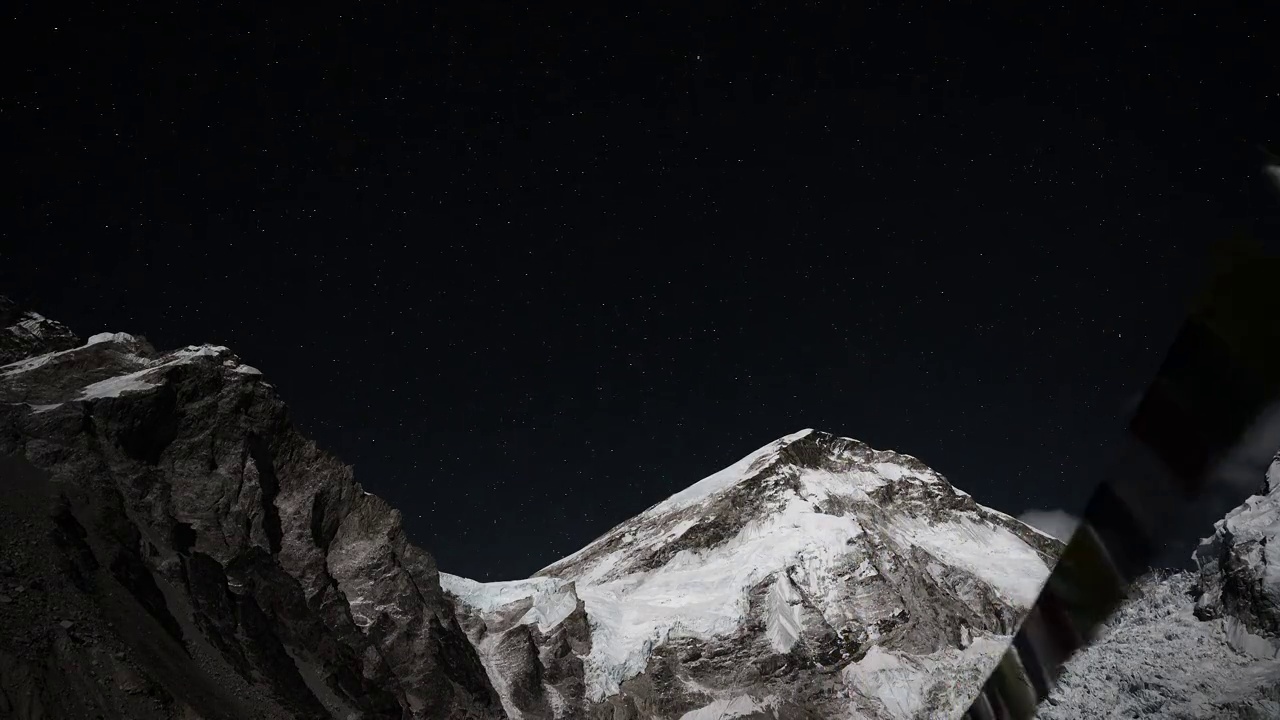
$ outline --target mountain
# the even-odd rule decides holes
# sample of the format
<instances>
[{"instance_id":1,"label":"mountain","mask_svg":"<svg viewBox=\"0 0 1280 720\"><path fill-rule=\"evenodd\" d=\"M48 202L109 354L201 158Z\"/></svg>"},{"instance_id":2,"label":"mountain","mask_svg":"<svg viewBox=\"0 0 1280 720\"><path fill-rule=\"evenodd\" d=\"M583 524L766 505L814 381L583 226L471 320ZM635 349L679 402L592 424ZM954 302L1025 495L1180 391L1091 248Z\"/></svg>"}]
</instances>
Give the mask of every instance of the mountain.
<instances>
[{"instance_id":1,"label":"mountain","mask_svg":"<svg viewBox=\"0 0 1280 720\"><path fill-rule=\"evenodd\" d=\"M786 436L645 511L528 580L484 584L439 572L431 556L406 540L398 512L355 482L351 470L298 433L272 384L225 347L204 345L160 353L142 337L104 332L81 342L67 327L2 301L0 316L0 474L6 493L0 524L0 718L121 718L181 720L312 718L435 720L826 718L936 718L963 712L1045 578L1061 545L1050 537L979 504L917 459L811 429Z\"/></svg>"},{"instance_id":2,"label":"mountain","mask_svg":"<svg viewBox=\"0 0 1280 720\"><path fill-rule=\"evenodd\" d=\"M774 442L619 525L583 549L523 581L483 584L444 574L440 578L512 719L554 718L911 718L959 716L966 708L1040 588L1060 547L1057 540L977 503L915 457L873 449L857 441L807 429Z\"/></svg>"},{"instance_id":3,"label":"mountain","mask_svg":"<svg viewBox=\"0 0 1280 720\"><path fill-rule=\"evenodd\" d=\"M30 311L22 311L8 297L0 296L0 365L11 363L24 358L42 353L69 349L79 344L79 340L69 328L62 324Z\"/></svg>"},{"instance_id":4,"label":"mountain","mask_svg":"<svg viewBox=\"0 0 1280 720\"><path fill-rule=\"evenodd\" d=\"M5 489L0 521L0 718L94 718L240 720L246 718L410 718L496 720L505 717L495 691L442 592L433 558L407 541L397 512L354 482L351 470L298 434L273 387L226 348L200 345L160 354L142 338L120 333L95 335L82 344L69 329L1 302L0 360L0 473Z\"/></svg>"},{"instance_id":5,"label":"mountain","mask_svg":"<svg viewBox=\"0 0 1280 720\"><path fill-rule=\"evenodd\" d=\"M1057 686L1037 715L1044 720L1079 720L1108 717L1199 720L1280 719L1280 552L1280 460L1278 454L1271 464L1259 493L1228 513L1195 551L1196 572L1154 573L1138 584L1130 599L1108 623L1098 639L1070 660Z\"/></svg>"}]
</instances>

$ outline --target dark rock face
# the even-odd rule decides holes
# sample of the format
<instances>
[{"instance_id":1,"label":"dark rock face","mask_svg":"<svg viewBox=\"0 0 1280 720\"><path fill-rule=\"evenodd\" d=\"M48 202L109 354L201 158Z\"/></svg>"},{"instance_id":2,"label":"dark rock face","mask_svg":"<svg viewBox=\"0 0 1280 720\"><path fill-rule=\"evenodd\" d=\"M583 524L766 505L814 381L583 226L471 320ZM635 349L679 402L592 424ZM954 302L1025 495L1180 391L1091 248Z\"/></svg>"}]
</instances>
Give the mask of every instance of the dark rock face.
<instances>
[{"instance_id":1,"label":"dark rock face","mask_svg":"<svg viewBox=\"0 0 1280 720\"><path fill-rule=\"evenodd\" d=\"M499 701L441 586L433 558L407 541L397 512L355 484L350 469L297 433L273 388L225 348L194 347L163 355L131 335L96 336L83 347L65 327L0 304L0 318L11 323L0 334L0 473L7 489L0 524L5 550L0 585L0 717L273 718L504 718Z\"/></svg>"},{"instance_id":2,"label":"dark rock face","mask_svg":"<svg viewBox=\"0 0 1280 720\"><path fill-rule=\"evenodd\" d=\"M1196 615L1202 619L1224 619L1233 647L1254 656L1269 658L1280 657L1280 549L1280 465L1278 454L1269 469L1259 494L1251 497L1215 524L1213 535L1203 540L1194 555L1198 569Z\"/></svg>"},{"instance_id":3,"label":"dark rock face","mask_svg":"<svg viewBox=\"0 0 1280 720\"><path fill-rule=\"evenodd\" d=\"M0 296L0 365L42 353L68 349L79 345L79 341L66 325L45 318L36 313L21 311L9 298Z\"/></svg>"}]
</instances>

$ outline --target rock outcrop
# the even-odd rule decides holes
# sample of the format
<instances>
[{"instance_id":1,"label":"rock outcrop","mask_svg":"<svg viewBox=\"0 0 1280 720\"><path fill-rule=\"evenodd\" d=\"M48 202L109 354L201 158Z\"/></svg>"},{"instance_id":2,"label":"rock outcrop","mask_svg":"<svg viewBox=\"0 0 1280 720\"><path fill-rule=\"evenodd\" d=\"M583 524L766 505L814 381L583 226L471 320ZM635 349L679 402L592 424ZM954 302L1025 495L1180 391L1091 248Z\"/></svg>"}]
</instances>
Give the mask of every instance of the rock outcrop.
<instances>
[{"instance_id":1,"label":"rock outcrop","mask_svg":"<svg viewBox=\"0 0 1280 720\"><path fill-rule=\"evenodd\" d=\"M442 590L434 560L406 540L397 511L356 484L349 469L298 433L273 387L224 347L196 346L161 354L140 338L121 333L95 335L82 345L63 325L17 310L6 300L0 310L0 473L5 491L0 519L0 717L36 718L409 718L494 720L506 717L485 670Z\"/></svg>"},{"instance_id":2,"label":"rock outcrop","mask_svg":"<svg viewBox=\"0 0 1280 720\"><path fill-rule=\"evenodd\" d=\"M1256 657L1265 658L1280 658L1280 455L1276 455L1268 470L1260 494L1251 497L1215 524L1213 534L1202 542L1194 556L1199 568L1197 614L1201 619L1223 619L1233 647Z\"/></svg>"},{"instance_id":3,"label":"rock outcrop","mask_svg":"<svg viewBox=\"0 0 1280 720\"><path fill-rule=\"evenodd\" d=\"M0 365L11 363L24 358L47 352L69 349L79 344L79 340L70 329L60 323L46 318L34 312L21 310L8 297L0 296Z\"/></svg>"}]
</instances>

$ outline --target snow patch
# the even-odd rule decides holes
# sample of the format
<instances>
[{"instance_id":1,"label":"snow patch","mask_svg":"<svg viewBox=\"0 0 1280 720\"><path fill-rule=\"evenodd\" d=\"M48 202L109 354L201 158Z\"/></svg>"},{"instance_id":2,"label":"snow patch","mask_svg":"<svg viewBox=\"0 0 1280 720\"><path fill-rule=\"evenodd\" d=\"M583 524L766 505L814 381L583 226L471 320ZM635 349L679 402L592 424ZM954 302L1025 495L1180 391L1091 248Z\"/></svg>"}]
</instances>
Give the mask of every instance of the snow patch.
<instances>
[{"instance_id":1,"label":"snow patch","mask_svg":"<svg viewBox=\"0 0 1280 720\"><path fill-rule=\"evenodd\" d=\"M576 610L578 602L573 583L555 578L533 578L524 580L484 583L441 572L440 581L442 589L458 598L461 602L483 613L493 612L520 600L532 598L532 605L519 623L537 625L540 632L548 633Z\"/></svg>"},{"instance_id":2,"label":"snow patch","mask_svg":"<svg viewBox=\"0 0 1280 720\"><path fill-rule=\"evenodd\" d=\"M694 527L699 523L698 519L691 519L687 520L684 520L676 524L667 535L668 539L677 539L690 529ZM634 535L632 537L634 540Z\"/></svg>"},{"instance_id":3,"label":"snow patch","mask_svg":"<svg viewBox=\"0 0 1280 720\"><path fill-rule=\"evenodd\" d=\"M859 471L836 473L820 470L806 469L799 479L802 495L807 501L820 503L831 498L844 498L859 501L870 501L869 493L889 483L883 477L873 472Z\"/></svg>"},{"instance_id":4,"label":"snow patch","mask_svg":"<svg viewBox=\"0 0 1280 720\"><path fill-rule=\"evenodd\" d=\"M596 585L580 584L577 593L583 599L592 628L592 651L586 659L588 694L595 701L618 692L621 682L642 672L653 647L673 636L712 637L729 634L740 628L749 611L748 589L790 566L822 583L831 576L832 550L841 548L863 531L855 519L815 513L807 503L797 502L775 515L748 523L732 538L713 550L697 553L682 551L663 566ZM777 605L776 642L780 645L799 630L799 619Z\"/></svg>"},{"instance_id":5,"label":"snow patch","mask_svg":"<svg viewBox=\"0 0 1280 720\"><path fill-rule=\"evenodd\" d=\"M198 357L212 357L231 352L230 349L224 346L208 345L191 345L177 351L172 354L173 357L182 359Z\"/></svg>"},{"instance_id":6,"label":"snow patch","mask_svg":"<svg viewBox=\"0 0 1280 720\"><path fill-rule=\"evenodd\" d=\"M847 682L858 687L864 692L878 699L893 717L915 717L924 709L918 679L924 668L913 660L885 650L878 645L873 645L860 662L846 667L842 674Z\"/></svg>"},{"instance_id":7,"label":"snow patch","mask_svg":"<svg viewBox=\"0 0 1280 720\"><path fill-rule=\"evenodd\" d=\"M82 389L79 400L89 400L119 397L122 393L144 391L155 387L157 383L147 382L147 376L159 367L153 367L125 375L106 379L92 384Z\"/></svg>"},{"instance_id":8,"label":"snow patch","mask_svg":"<svg viewBox=\"0 0 1280 720\"><path fill-rule=\"evenodd\" d=\"M35 337L43 337L44 324L52 322L37 313L28 311L24 315L25 319L19 321L7 329L13 334L21 334L19 330L24 331L29 335Z\"/></svg>"},{"instance_id":9,"label":"snow patch","mask_svg":"<svg viewBox=\"0 0 1280 720\"><path fill-rule=\"evenodd\" d=\"M679 720L729 720L742 717L774 708L777 703L776 698L769 697L763 701L759 701L747 695L740 695L731 698L718 700L704 707L686 713L681 716Z\"/></svg>"},{"instance_id":10,"label":"snow patch","mask_svg":"<svg viewBox=\"0 0 1280 720\"><path fill-rule=\"evenodd\" d=\"M223 346L209 346L190 346L169 355L162 361L131 373L106 379L89 385L82 389L79 400L89 400L119 397L122 393L144 391L156 387L164 378L158 378L159 382L153 382L153 373L164 368L185 363L200 357L214 357L230 351Z\"/></svg>"},{"instance_id":11,"label":"snow patch","mask_svg":"<svg viewBox=\"0 0 1280 720\"><path fill-rule=\"evenodd\" d=\"M943 562L966 570L986 582L1016 605L1027 608L1033 604L1048 576L1048 569L1035 549L1005 528L961 516L953 521L934 523L908 516L898 516L891 521L893 535L925 550Z\"/></svg>"},{"instance_id":12,"label":"snow patch","mask_svg":"<svg viewBox=\"0 0 1280 720\"><path fill-rule=\"evenodd\" d=\"M46 404L35 404L28 402L13 402L4 404L14 406L24 406L30 409L34 414L38 414L54 410L62 406L62 403Z\"/></svg>"},{"instance_id":13,"label":"snow patch","mask_svg":"<svg viewBox=\"0 0 1280 720\"><path fill-rule=\"evenodd\" d=\"M779 573L767 596L766 621L766 633L772 649L779 654L789 652L799 638L803 627L800 611L801 596L785 573Z\"/></svg>"},{"instance_id":14,"label":"snow patch","mask_svg":"<svg viewBox=\"0 0 1280 720\"><path fill-rule=\"evenodd\" d=\"M137 341L136 337L128 333L118 332L105 332L91 335L83 347L86 347L98 344L114 342L129 343Z\"/></svg>"},{"instance_id":15,"label":"snow patch","mask_svg":"<svg viewBox=\"0 0 1280 720\"><path fill-rule=\"evenodd\" d=\"M3 376L12 376L31 371L47 364L56 358L63 355L74 352L80 348L75 348L67 350L58 351L21 360L1 366L0 369L4 370Z\"/></svg>"},{"instance_id":16,"label":"snow patch","mask_svg":"<svg viewBox=\"0 0 1280 720\"><path fill-rule=\"evenodd\" d=\"M845 667L840 674L850 687L861 694L875 698L883 705L889 716L906 718L925 717L929 707L926 703L932 694L950 698L942 705L946 707L966 707L971 700L968 685L975 691L1008 646L1010 638L1006 636L982 636L965 649L947 648L931 654L913 656L884 649L874 644L862 659Z\"/></svg>"}]
</instances>

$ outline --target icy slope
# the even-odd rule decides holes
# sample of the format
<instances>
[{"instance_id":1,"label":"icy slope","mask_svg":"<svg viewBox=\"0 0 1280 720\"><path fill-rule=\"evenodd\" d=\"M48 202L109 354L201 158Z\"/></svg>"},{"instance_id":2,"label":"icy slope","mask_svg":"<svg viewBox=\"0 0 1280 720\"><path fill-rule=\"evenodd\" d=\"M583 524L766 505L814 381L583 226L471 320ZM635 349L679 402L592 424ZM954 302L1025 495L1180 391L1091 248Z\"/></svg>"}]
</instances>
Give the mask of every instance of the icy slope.
<instances>
[{"instance_id":1,"label":"icy slope","mask_svg":"<svg viewBox=\"0 0 1280 720\"><path fill-rule=\"evenodd\" d=\"M623 523L578 552L542 570L532 580L484 585L458 579L445 582L491 670L515 661L495 651L492 627L531 628L536 636L555 629L545 619L566 614L569 603L579 601L590 633L581 638L582 708L548 702L512 713L513 717L571 717L578 713L617 711L636 718L677 718L705 707L740 707L780 718L802 710L828 717L902 718L958 714L1002 650L1008 634L1037 593L1059 544L1053 539L976 503L914 457L874 450L857 441L805 429L774 442Z\"/></svg>"},{"instance_id":2,"label":"icy slope","mask_svg":"<svg viewBox=\"0 0 1280 720\"><path fill-rule=\"evenodd\" d=\"M1043 720L1098 720L1120 718L1203 720L1262 719L1280 717L1280 660L1258 660L1232 648L1223 620L1201 621L1195 617L1192 597L1195 577L1187 572L1170 575L1155 574L1136 584L1130 601L1110 620L1099 639L1068 661L1058 685L1036 715Z\"/></svg>"}]
</instances>

